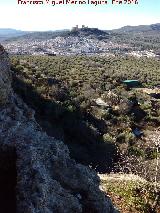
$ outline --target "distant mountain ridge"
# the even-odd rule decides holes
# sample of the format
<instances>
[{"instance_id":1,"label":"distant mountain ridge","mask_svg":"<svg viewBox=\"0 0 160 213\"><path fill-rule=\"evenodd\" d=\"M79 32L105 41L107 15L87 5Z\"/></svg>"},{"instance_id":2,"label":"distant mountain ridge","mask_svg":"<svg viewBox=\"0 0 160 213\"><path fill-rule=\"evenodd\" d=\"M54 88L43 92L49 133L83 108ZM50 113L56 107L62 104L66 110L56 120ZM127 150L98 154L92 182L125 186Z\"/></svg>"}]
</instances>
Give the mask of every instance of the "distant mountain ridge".
<instances>
[{"instance_id":1,"label":"distant mountain ridge","mask_svg":"<svg viewBox=\"0 0 160 213\"><path fill-rule=\"evenodd\" d=\"M26 31L23 31L10 28L0 28L0 33L1 35L12 34L22 33Z\"/></svg>"},{"instance_id":2,"label":"distant mountain ridge","mask_svg":"<svg viewBox=\"0 0 160 213\"><path fill-rule=\"evenodd\" d=\"M8 39L15 40L23 39L32 40L40 40L53 39L59 36L60 37L70 37L68 36L76 37L74 36L83 37L96 37L100 39L103 38L108 38L109 35L107 31L100 30L97 28L81 28L77 30L66 30L48 31L40 31L29 33L25 32L24 35L20 36L16 36L5 39L8 41Z\"/></svg>"},{"instance_id":3,"label":"distant mountain ridge","mask_svg":"<svg viewBox=\"0 0 160 213\"><path fill-rule=\"evenodd\" d=\"M51 31L53 30L47 31L25 31L7 28L0 28L0 38L1 42L3 40L15 38L18 39L24 38L25 39L52 39L58 36L63 36L61 37L70 36L103 36L101 37L107 36L108 38L109 34L116 33L141 33L148 33L146 32L153 33L159 33L160 31L160 23L156 23L156 24L147 25L131 26L125 26L117 29L109 30L101 30L97 28L79 28L79 29L75 31L66 29L65 30L61 30Z\"/></svg>"},{"instance_id":4,"label":"distant mountain ridge","mask_svg":"<svg viewBox=\"0 0 160 213\"><path fill-rule=\"evenodd\" d=\"M140 32L155 31L160 31L160 23L156 23L158 24L145 25L133 26L125 26L118 29L112 30L113 32L124 33L128 33L133 32L135 33Z\"/></svg>"},{"instance_id":5,"label":"distant mountain ridge","mask_svg":"<svg viewBox=\"0 0 160 213\"><path fill-rule=\"evenodd\" d=\"M2 41L6 39L15 37L20 36L22 36L26 34L26 33L30 33L28 32L19 30L8 28L0 28L0 41Z\"/></svg>"}]
</instances>

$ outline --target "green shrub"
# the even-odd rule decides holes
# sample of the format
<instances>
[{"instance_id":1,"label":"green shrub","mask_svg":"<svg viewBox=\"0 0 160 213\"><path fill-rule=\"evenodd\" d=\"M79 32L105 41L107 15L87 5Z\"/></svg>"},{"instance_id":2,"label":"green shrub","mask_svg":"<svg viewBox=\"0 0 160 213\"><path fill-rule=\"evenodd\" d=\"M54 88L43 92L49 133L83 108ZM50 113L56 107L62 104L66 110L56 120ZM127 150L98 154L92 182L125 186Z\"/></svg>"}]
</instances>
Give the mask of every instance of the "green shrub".
<instances>
[{"instance_id":1,"label":"green shrub","mask_svg":"<svg viewBox=\"0 0 160 213\"><path fill-rule=\"evenodd\" d=\"M145 155L145 153L143 149L133 146L131 146L130 148L129 146L128 153L129 155L133 155L137 157L144 157Z\"/></svg>"}]
</instances>

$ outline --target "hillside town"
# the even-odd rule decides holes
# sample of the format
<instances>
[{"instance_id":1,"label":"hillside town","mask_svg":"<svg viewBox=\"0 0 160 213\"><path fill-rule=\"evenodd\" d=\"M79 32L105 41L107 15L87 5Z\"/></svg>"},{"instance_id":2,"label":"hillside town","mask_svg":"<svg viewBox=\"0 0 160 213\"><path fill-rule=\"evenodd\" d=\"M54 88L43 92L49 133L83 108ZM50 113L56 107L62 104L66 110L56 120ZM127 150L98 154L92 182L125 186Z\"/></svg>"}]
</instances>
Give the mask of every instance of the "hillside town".
<instances>
[{"instance_id":1,"label":"hillside town","mask_svg":"<svg viewBox=\"0 0 160 213\"><path fill-rule=\"evenodd\" d=\"M110 42L98 41L100 40L84 37L80 37L82 38L70 36L66 38L62 37L57 37L54 39L45 40L41 41L35 40L32 41L27 43L23 41L17 41L9 42L5 44L5 47L10 54L19 54L40 55L52 54L59 55L67 55L86 54L102 54L102 53L107 55L112 52L112 53L115 52L124 51L124 49L131 49L128 45L122 44L118 44Z\"/></svg>"},{"instance_id":2,"label":"hillside town","mask_svg":"<svg viewBox=\"0 0 160 213\"><path fill-rule=\"evenodd\" d=\"M153 50L147 51L134 51L133 48L126 44L120 44L114 43L110 41L108 42L100 41L96 39L89 38L69 37L66 38L62 37L57 37L54 39L44 40L42 41L34 40L31 42L18 41L9 42L5 44L4 45L6 49L9 53L15 55L17 54L32 55L78 55L80 54L93 55L97 54L98 55L108 56L113 55L113 56L118 53L120 53L126 55L131 55L137 57L160 57L154 53Z\"/></svg>"},{"instance_id":3,"label":"hillside town","mask_svg":"<svg viewBox=\"0 0 160 213\"><path fill-rule=\"evenodd\" d=\"M4 41L3 44L6 49L10 54L15 55L52 55L50 56L59 55L67 55L65 56L74 55L91 55L108 56L112 55L113 56L120 54L126 56L126 55L138 57L147 57L151 58L160 57L152 49L148 50L140 50L134 46L130 44L123 42L117 42L107 38L111 37L111 35L104 31L102 31L97 28L89 28L84 25L82 27L78 27L78 25L74 26L69 32L60 35L54 36L50 36L54 38L50 38L44 35L42 39L30 36L29 38L22 37L18 37L14 39Z\"/></svg>"}]
</instances>

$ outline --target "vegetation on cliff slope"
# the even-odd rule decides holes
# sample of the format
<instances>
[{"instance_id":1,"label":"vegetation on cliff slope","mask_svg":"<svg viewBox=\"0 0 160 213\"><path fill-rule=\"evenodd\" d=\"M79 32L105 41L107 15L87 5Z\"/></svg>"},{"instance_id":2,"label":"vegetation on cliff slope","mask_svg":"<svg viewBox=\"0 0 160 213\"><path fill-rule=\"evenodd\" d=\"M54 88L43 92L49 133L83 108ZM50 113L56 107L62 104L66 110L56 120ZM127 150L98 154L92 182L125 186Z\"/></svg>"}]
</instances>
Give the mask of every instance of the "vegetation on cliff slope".
<instances>
[{"instance_id":1,"label":"vegetation on cliff slope","mask_svg":"<svg viewBox=\"0 0 160 213\"><path fill-rule=\"evenodd\" d=\"M112 174L114 175L105 175L102 177L101 184L103 191L105 191L111 198L114 204L121 211L119 212L128 213L159 213L160 209L160 200L159 198L160 188L157 188L157 190L155 190L155 186L151 183L144 180L137 176L131 174L129 175L116 175Z\"/></svg>"},{"instance_id":2,"label":"vegetation on cliff slope","mask_svg":"<svg viewBox=\"0 0 160 213\"><path fill-rule=\"evenodd\" d=\"M127 158L129 163L139 165L139 162L152 162L157 155L155 152L155 144L151 141L147 141L148 136L154 129L160 125L160 100L153 98L141 90L143 87L152 88L160 84L160 61L156 59L152 59L142 58L138 59L131 57L93 57L79 56L69 57L29 56L11 56L14 79L13 86L17 93L32 107L36 110L36 117L40 124L49 134L61 139L67 144L71 152L71 156L79 162L92 166L101 172L111 171L116 163L120 160L126 162ZM122 81L127 79L135 79L139 81L141 85L139 89L132 89L123 84ZM96 101L100 99L106 105L100 106ZM121 167L128 167L121 162ZM136 133L137 129L140 134L139 137Z\"/></svg>"}]
</instances>

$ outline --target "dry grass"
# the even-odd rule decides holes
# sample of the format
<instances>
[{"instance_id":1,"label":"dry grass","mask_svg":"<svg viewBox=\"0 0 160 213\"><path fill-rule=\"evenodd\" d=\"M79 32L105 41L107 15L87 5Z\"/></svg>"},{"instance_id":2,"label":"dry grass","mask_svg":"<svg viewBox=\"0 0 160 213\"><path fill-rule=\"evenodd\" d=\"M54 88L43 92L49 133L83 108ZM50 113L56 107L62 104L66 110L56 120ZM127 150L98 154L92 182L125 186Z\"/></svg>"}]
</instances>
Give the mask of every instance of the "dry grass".
<instances>
[{"instance_id":1,"label":"dry grass","mask_svg":"<svg viewBox=\"0 0 160 213\"><path fill-rule=\"evenodd\" d=\"M99 176L101 180L101 189L105 192L111 197L112 201L117 208L123 213L159 213L160 211L160 204L159 199L155 200L157 197L158 199L157 194L154 189L154 185L148 182L140 177L136 175L130 174L112 174L108 175L99 175Z\"/></svg>"}]
</instances>

